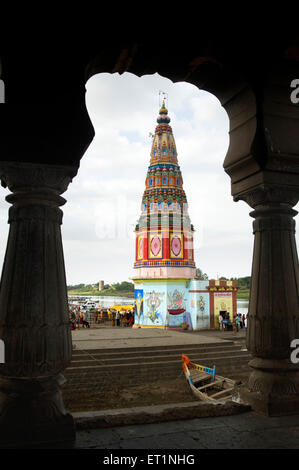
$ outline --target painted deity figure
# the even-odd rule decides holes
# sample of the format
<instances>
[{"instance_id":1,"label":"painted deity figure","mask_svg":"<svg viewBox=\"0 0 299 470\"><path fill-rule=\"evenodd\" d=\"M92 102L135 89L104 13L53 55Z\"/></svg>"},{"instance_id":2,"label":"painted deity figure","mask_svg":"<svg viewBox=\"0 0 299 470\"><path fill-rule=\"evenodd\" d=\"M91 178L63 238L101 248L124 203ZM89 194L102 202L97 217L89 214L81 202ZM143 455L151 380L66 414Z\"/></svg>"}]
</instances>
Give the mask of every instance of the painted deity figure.
<instances>
[{"instance_id":1,"label":"painted deity figure","mask_svg":"<svg viewBox=\"0 0 299 470\"><path fill-rule=\"evenodd\" d=\"M140 321L141 315L143 312L143 298L141 292L138 292L136 298L135 297L136 311L138 320L138 324Z\"/></svg>"},{"instance_id":2,"label":"painted deity figure","mask_svg":"<svg viewBox=\"0 0 299 470\"><path fill-rule=\"evenodd\" d=\"M149 295L149 296L146 302L149 308L149 311L148 316L152 322L153 323L159 318L159 314L158 314L157 310L161 303L160 297L162 294L157 293L154 291L152 291Z\"/></svg>"},{"instance_id":3,"label":"painted deity figure","mask_svg":"<svg viewBox=\"0 0 299 470\"><path fill-rule=\"evenodd\" d=\"M200 311L200 313L202 313L203 315L205 308L205 303L203 297L204 296L200 296L198 302L198 307Z\"/></svg>"},{"instance_id":4,"label":"painted deity figure","mask_svg":"<svg viewBox=\"0 0 299 470\"><path fill-rule=\"evenodd\" d=\"M168 308L176 309L180 309L183 307L182 305L184 297L184 293L180 293L176 288L170 296L168 293L168 299L170 303L168 306Z\"/></svg>"}]
</instances>

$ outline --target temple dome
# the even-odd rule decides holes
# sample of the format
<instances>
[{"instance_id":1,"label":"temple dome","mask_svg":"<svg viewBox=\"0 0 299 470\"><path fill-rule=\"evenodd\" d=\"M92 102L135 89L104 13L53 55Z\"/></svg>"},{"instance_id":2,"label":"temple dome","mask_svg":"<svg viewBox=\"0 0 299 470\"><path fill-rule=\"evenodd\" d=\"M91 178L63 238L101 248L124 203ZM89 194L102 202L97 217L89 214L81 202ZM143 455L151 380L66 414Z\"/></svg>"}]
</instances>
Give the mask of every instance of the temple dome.
<instances>
[{"instance_id":1,"label":"temple dome","mask_svg":"<svg viewBox=\"0 0 299 470\"><path fill-rule=\"evenodd\" d=\"M168 115L168 111L166 107L165 108L165 103L163 99L162 105L161 109L160 107L159 115L157 119L158 124L167 123L171 122L170 121L170 119Z\"/></svg>"}]
</instances>

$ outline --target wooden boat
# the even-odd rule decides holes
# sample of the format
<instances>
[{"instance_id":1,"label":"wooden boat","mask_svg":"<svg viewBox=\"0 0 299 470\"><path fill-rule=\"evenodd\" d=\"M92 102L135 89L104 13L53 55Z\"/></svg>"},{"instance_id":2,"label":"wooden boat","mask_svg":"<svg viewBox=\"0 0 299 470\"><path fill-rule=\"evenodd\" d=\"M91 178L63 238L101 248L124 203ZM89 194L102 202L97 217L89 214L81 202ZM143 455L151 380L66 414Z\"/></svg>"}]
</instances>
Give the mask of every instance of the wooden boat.
<instances>
[{"instance_id":1,"label":"wooden boat","mask_svg":"<svg viewBox=\"0 0 299 470\"><path fill-rule=\"evenodd\" d=\"M182 359L183 363L182 366L187 380L194 395L201 400L205 401L210 400L210 401L226 399L230 399L233 395L231 393L234 388L236 381L215 374L216 367L210 368L191 362L187 355L182 354Z\"/></svg>"}]
</instances>

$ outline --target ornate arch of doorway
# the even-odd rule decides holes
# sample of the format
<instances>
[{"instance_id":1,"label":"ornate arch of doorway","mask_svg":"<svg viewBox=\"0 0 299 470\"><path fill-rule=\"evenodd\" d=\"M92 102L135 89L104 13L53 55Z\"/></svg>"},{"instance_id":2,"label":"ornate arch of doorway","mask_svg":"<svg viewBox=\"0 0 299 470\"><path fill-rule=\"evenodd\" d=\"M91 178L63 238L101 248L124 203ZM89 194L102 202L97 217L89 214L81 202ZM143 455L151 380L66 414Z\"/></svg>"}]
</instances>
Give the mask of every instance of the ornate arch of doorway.
<instances>
[{"instance_id":1,"label":"ornate arch of doorway","mask_svg":"<svg viewBox=\"0 0 299 470\"><path fill-rule=\"evenodd\" d=\"M0 108L0 176L2 185L7 186L12 193L6 199L12 205L9 212L10 229L0 288L0 337L5 343L5 364L0 364L0 413L1 447L53 441L72 441L75 437L74 421L64 408L60 388L63 378L61 374L71 360L71 341L68 323L66 286L60 226L62 221L61 206L66 202L62 195L79 169L80 160L93 137L94 131L85 106L85 83L89 77L99 72L120 73L128 71L138 76L157 72L173 81L187 81L214 94L225 108L230 120L230 144L223 166L231 178L232 195L236 201L242 199L253 208L255 242L253 258L248 338L247 345L254 358L251 364L253 371L247 385L236 392L236 399L246 400L256 409L270 415L296 413L299 409L299 366L290 361L290 341L299 337L298 274L298 260L294 233L295 227L293 207L298 201L299 138L297 128L299 109L291 100L290 82L298 75L299 45L290 37L276 38L265 56L263 41L242 43L232 51L224 38L198 37L197 41L168 45L167 54L150 40L140 43L120 43L95 50L86 44L78 50L52 46L41 57L33 51L16 62L9 51L3 51L1 78L5 84L6 103ZM23 68L28 72L20 81L19 70Z\"/></svg>"}]
</instances>

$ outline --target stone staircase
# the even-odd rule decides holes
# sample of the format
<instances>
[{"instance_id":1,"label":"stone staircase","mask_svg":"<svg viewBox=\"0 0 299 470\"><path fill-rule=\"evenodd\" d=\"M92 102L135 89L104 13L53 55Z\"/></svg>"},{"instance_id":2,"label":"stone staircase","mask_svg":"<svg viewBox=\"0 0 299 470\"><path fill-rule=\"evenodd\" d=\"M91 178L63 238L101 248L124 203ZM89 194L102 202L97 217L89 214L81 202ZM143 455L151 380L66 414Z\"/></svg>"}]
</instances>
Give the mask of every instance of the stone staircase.
<instances>
[{"instance_id":1,"label":"stone staircase","mask_svg":"<svg viewBox=\"0 0 299 470\"><path fill-rule=\"evenodd\" d=\"M216 374L238 379L248 376L249 370L248 362L251 356L242 344L238 344L233 341L225 341L216 343L164 346L116 349L110 349L82 350L74 349L71 365L63 372L67 381L63 388L63 399L69 404L74 396L89 397L95 394L105 393L125 387L132 387L146 383L153 383L158 380L166 381L175 379L183 375L181 357L182 353L187 354L191 361L209 367L216 366Z\"/></svg>"}]
</instances>

